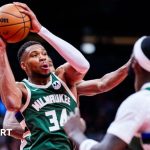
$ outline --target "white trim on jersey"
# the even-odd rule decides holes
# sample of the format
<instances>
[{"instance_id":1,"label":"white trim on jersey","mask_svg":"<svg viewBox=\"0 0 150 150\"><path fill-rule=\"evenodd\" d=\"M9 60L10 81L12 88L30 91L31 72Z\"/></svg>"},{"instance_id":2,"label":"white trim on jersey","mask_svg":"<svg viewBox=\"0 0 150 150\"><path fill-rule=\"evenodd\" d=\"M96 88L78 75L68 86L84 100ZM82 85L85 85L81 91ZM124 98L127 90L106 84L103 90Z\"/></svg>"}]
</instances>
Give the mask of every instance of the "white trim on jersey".
<instances>
[{"instance_id":1,"label":"white trim on jersey","mask_svg":"<svg viewBox=\"0 0 150 150\"><path fill-rule=\"evenodd\" d=\"M29 84L29 85L33 87L38 88L44 89L49 87L52 83L52 78L50 74L50 81L45 85L39 85L32 83L26 79L23 80Z\"/></svg>"},{"instance_id":2,"label":"white trim on jersey","mask_svg":"<svg viewBox=\"0 0 150 150\"><path fill-rule=\"evenodd\" d=\"M29 85L33 87L38 88L44 89L49 87L52 83L52 78L50 74L50 81L45 85L37 85L30 82L26 79L23 80L29 84ZM30 102L31 96L31 92L29 88L28 88L24 82L22 82L26 88L28 93L27 98L25 103L20 110L22 112L27 108Z\"/></svg>"},{"instance_id":3,"label":"white trim on jersey","mask_svg":"<svg viewBox=\"0 0 150 150\"><path fill-rule=\"evenodd\" d=\"M29 136L31 136L31 132L29 130L27 131L23 134L23 138L25 138Z\"/></svg>"},{"instance_id":4,"label":"white trim on jersey","mask_svg":"<svg viewBox=\"0 0 150 150\"><path fill-rule=\"evenodd\" d=\"M56 76L54 72L53 74L62 84L66 90L77 104L77 99L75 97L66 84L66 83L57 76Z\"/></svg>"}]
</instances>

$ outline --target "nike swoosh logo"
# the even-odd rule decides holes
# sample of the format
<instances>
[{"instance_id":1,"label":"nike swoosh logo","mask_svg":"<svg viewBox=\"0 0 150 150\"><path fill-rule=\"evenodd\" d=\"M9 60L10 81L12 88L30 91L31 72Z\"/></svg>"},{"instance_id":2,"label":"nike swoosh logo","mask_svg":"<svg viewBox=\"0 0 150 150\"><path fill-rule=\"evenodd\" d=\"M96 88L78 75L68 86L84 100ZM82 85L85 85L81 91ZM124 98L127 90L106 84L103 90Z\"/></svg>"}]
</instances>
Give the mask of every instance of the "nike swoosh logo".
<instances>
[{"instance_id":1,"label":"nike swoosh logo","mask_svg":"<svg viewBox=\"0 0 150 150\"><path fill-rule=\"evenodd\" d=\"M32 89L32 91L37 91L39 89Z\"/></svg>"}]
</instances>

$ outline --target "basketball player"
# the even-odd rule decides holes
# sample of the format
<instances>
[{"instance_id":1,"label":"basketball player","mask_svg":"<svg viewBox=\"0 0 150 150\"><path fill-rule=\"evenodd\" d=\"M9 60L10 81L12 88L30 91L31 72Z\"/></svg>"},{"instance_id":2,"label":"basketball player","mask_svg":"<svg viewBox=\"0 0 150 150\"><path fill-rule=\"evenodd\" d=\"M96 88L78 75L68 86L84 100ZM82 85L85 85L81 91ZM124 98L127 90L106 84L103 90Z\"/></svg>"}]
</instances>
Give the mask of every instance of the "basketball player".
<instances>
[{"instance_id":1,"label":"basketball player","mask_svg":"<svg viewBox=\"0 0 150 150\"><path fill-rule=\"evenodd\" d=\"M135 75L135 80L134 82L136 93L135 93L131 95L124 101L122 103L118 109L115 119L108 128L107 133L101 142L98 142L91 139L89 139L82 133L85 131L85 127L80 120L80 116L78 108L77 110L76 108L75 113L71 112L67 122L65 123L64 128L67 133L72 140L76 142L76 143L79 147L79 150L125 150L128 146L134 136L138 136L142 138L142 148L138 148L140 149L149 150L150 148L150 36L144 36L139 39L136 42L133 49L133 56L131 66L134 71Z\"/></svg>"},{"instance_id":2,"label":"basketball player","mask_svg":"<svg viewBox=\"0 0 150 150\"><path fill-rule=\"evenodd\" d=\"M22 12L30 16L32 24L32 28L31 31L36 33L44 39L52 46L56 49L56 50L67 62L55 70L52 60L48 55L46 49L38 42L34 41L30 41L23 44L19 50L18 53L19 62L21 67L25 72L27 76L27 79L25 79L21 82L16 83L14 76L11 70L7 56L6 49L6 45L2 39L0 39L0 91L2 100L6 107L10 111L20 111L23 115L26 123L26 127L29 129L28 132L24 133L24 138L26 139L26 143L23 144L21 149L26 150L32 149L33 150L53 150L57 149L64 150L71 150L75 148L72 143L68 138L63 128L64 123L67 119L68 112L74 111L74 108L77 107L77 100L76 83L82 80L89 68L89 63L85 58L77 49L67 42L58 37L53 34L40 24L35 15L26 4L16 2L14 4L23 8ZM23 122L21 125L25 128Z\"/></svg>"},{"instance_id":3,"label":"basketball player","mask_svg":"<svg viewBox=\"0 0 150 150\"><path fill-rule=\"evenodd\" d=\"M108 73L101 78L99 79L88 80L84 80L80 81L77 85L77 93L78 97L82 95L89 96L91 96L102 93L109 91L115 87L119 84L127 77L128 73L128 69L130 65L131 61L131 58L128 62L116 70L112 72ZM16 113L11 111L7 111L4 118L3 124L3 128L8 129L10 128L14 130L11 132L11 136L18 139L23 139L23 135L24 131L20 125L19 122L23 121L23 116L22 118L20 113L19 112L16 116ZM16 119L17 116L17 121ZM79 98L78 99L79 101Z\"/></svg>"}]
</instances>

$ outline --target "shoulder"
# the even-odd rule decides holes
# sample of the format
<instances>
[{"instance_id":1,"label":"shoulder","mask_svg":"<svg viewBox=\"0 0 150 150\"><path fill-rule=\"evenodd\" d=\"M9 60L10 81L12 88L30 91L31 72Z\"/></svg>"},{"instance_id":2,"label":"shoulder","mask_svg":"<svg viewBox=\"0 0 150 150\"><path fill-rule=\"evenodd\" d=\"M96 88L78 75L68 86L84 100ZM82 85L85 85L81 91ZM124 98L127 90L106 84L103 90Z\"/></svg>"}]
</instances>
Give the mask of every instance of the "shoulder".
<instances>
[{"instance_id":1,"label":"shoulder","mask_svg":"<svg viewBox=\"0 0 150 150\"><path fill-rule=\"evenodd\" d=\"M63 81L66 83L65 74L65 70L63 66L59 66L55 71L56 72L54 72L56 76L57 76Z\"/></svg>"},{"instance_id":2,"label":"shoulder","mask_svg":"<svg viewBox=\"0 0 150 150\"><path fill-rule=\"evenodd\" d=\"M150 95L150 91L146 90L141 90L141 91L134 93L129 96L123 101L118 109L118 114L124 114L128 113L132 114L131 113L136 115L142 113L140 114L144 114L145 111L146 113L149 109L150 105L150 101L149 99Z\"/></svg>"},{"instance_id":3,"label":"shoulder","mask_svg":"<svg viewBox=\"0 0 150 150\"><path fill-rule=\"evenodd\" d=\"M26 89L25 84L24 86L23 82L16 82L17 87L22 90Z\"/></svg>"},{"instance_id":4,"label":"shoulder","mask_svg":"<svg viewBox=\"0 0 150 150\"><path fill-rule=\"evenodd\" d=\"M68 63L66 63L62 65L57 69L61 69L62 70L58 72L61 72L60 75L63 74L63 76L66 81L70 86L74 86L80 81L84 78L85 74L84 74L80 72L79 72Z\"/></svg>"},{"instance_id":5,"label":"shoulder","mask_svg":"<svg viewBox=\"0 0 150 150\"><path fill-rule=\"evenodd\" d=\"M24 82L16 82L17 87L21 90L22 93L24 98L26 99L27 95L27 93L28 93L26 88L24 84L22 83Z\"/></svg>"},{"instance_id":6,"label":"shoulder","mask_svg":"<svg viewBox=\"0 0 150 150\"><path fill-rule=\"evenodd\" d=\"M125 102L131 104L129 105L139 104L139 107L142 107L140 105L146 104L145 103L150 96L150 91L146 90L141 90L139 91L134 93L130 95L130 96L126 98ZM150 103L150 100L149 101Z\"/></svg>"},{"instance_id":7,"label":"shoulder","mask_svg":"<svg viewBox=\"0 0 150 150\"><path fill-rule=\"evenodd\" d=\"M55 73L57 76L64 75L65 71L64 67L63 66L59 66L55 71Z\"/></svg>"}]
</instances>

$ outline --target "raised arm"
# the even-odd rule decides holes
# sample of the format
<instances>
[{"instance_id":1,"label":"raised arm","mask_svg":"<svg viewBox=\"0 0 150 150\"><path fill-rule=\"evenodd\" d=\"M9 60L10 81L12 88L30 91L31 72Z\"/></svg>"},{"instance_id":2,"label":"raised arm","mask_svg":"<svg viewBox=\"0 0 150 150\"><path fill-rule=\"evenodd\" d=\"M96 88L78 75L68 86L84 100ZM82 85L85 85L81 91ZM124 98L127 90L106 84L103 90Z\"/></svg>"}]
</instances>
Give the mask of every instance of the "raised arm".
<instances>
[{"instance_id":1,"label":"raised arm","mask_svg":"<svg viewBox=\"0 0 150 150\"><path fill-rule=\"evenodd\" d=\"M78 83L77 87L78 95L81 95L92 96L97 94L106 92L112 89L118 85L127 77L128 73L128 69L130 65L131 60L131 58L128 62L118 69L112 72L105 74L102 78L90 80L82 80L82 81Z\"/></svg>"},{"instance_id":2,"label":"raised arm","mask_svg":"<svg viewBox=\"0 0 150 150\"><path fill-rule=\"evenodd\" d=\"M47 30L46 28L42 27L39 33L38 31L38 34L42 37L55 48L55 50L68 62L61 66L62 67L64 68L67 79L69 79L69 82L77 82L81 80L84 76L88 70L89 68L89 64L87 60L85 58L81 53L79 50L78 50L73 46L71 44L56 36Z\"/></svg>"},{"instance_id":3,"label":"raised arm","mask_svg":"<svg viewBox=\"0 0 150 150\"><path fill-rule=\"evenodd\" d=\"M6 49L6 45L2 39L0 37L0 88L1 98L4 104L8 110L17 111L21 106L21 100L22 94L21 90L17 87L14 76L11 69L8 59Z\"/></svg>"},{"instance_id":4,"label":"raised arm","mask_svg":"<svg viewBox=\"0 0 150 150\"><path fill-rule=\"evenodd\" d=\"M49 31L44 27L40 24L32 10L26 5L27 4L15 2L14 4L19 6L25 9L21 11L24 13L25 13L30 16L32 23L32 27L31 31L36 33L39 35L48 42L51 46L55 48L55 49L68 63L65 64L60 67L63 67L65 70L65 74L69 76L71 80L75 80L76 79L77 81L82 79L86 72L88 71L89 67L89 63L82 54L82 53L69 43L58 37Z\"/></svg>"}]
</instances>

